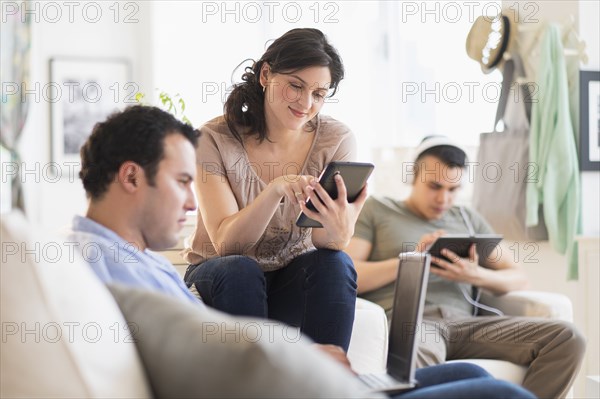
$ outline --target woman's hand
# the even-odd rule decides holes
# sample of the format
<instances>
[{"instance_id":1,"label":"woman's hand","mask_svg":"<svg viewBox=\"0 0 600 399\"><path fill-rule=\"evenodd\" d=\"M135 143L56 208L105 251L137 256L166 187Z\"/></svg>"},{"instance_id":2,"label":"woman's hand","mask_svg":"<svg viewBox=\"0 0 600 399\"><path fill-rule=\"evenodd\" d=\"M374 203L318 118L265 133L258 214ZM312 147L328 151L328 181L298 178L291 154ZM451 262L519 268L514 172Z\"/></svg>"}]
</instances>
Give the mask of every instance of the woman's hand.
<instances>
[{"instance_id":1,"label":"woman's hand","mask_svg":"<svg viewBox=\"0 0 600 399\"><path fill-rule=\"evenodd\" d=\"M203 239L209 238L218 255L223 256L235 254L240 254L243 249L255 245L262 235L275 214L280 207L282 197L286 197L299 213L298 198L303 197L302 190L314 178L310 176L300 176L292 175L282 176L270 182L268 186L250 203L240 209L231 187L230 182L215 174L208 174L202 179L198 179L197 186L201 219L205 226L208 237Z\"/></svg>"},{"instance_id":2,"label":"woman's hand","mask_svg":"<svg viewBox=\"0 0 600 399\"><path fill-rule=\"evenodd\" d=\"M347 246L354 233L354 229L356 221L365 202L367 197L366 185L353 203L348 203L347 198L347 190L342 178L339 174L334 177L339 197L334 201L325 190L316 180L312 180L308 185L304 187L304 195L309 198L317 211L318 212L308 209L303 199L298 201L301 209L307 216L319 222L323 225L323 229L317 229L313 230L313 242L317 247L342 250Z\"/></svg>"},{"instance_id":3,"label":"woman's hand","mask_svg":"<svg viewBox=\"0 0 600 399\"><path fill-rule=\"evenodd\" d=\"M312 176L306 175L283 175L273 180L269 185L277 192L280 197L284 197L294 204L300 201L304 202L306 198L304 195L304 188L316 179Z\"/></svg>"}]
</instances>

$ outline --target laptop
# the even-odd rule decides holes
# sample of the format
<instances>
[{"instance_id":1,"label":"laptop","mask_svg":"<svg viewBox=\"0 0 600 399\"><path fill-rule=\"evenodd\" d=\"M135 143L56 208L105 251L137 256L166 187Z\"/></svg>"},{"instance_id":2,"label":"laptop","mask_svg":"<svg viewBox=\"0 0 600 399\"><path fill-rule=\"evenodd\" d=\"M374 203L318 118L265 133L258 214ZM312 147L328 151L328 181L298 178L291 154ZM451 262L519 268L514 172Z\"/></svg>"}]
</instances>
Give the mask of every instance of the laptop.
<instances>
[{"instance_id":1,"label":"laptop","mask_svg":"<svg viewBox=\"0 0 600 399\"><path fill-rule=\"evenodd\" d=\"M384 392L388 394L394 394L413 389L417 387L417 382L415 378L416 358L418 343L416 338L421 324L427 284L429 276L430 260L430 254L413 252L399 254L399 266L395 286L394 303L389 334L389 344L387 362L387 372L376 374L363 374L358 377L374 392Z\"/></svg>"}]
</instances>

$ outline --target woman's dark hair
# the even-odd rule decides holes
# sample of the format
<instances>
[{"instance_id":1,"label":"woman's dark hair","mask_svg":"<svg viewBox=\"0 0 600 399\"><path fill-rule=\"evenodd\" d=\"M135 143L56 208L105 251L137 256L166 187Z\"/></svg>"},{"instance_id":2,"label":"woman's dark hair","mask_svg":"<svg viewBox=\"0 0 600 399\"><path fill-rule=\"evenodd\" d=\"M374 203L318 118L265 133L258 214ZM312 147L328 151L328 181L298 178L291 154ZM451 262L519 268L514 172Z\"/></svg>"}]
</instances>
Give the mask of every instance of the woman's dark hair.
<instances>
[{"instance_id":1,"label":"woman's dark hair","mask_svg":"<svg viewBox=\"0 0 600 399\"><path fill-rule=\"evenodd\" d=\"M300 29L292 29L274 41L260 59L254 63L252 67L246 67L240 83L235 85L224 106L225 119L232 134L239 142L243 143L242 134L257 134L260 142L267 138L266 124L264 112L264 93L259 78L262 65L266 63L270 66L270 72L287 74L295 72L308 67L321 66L330 67L331 81L329 86L332 91L329 98L336 93L339 82L344 78L344 69L342 61L336 49L328 42L326 37L320 30L311 28L304 28ZM243 128L242 133L237 129Z\"/></svg>"},{"instance_id":2,"label":"woman's dark hair","mask_svg":"<svg viewBox=\"0 0 600 399\"><path fill-rule=\"evenodd\" d=\"M199 132L187 124L181 122L169 113L155 107L136 105L110 115L106 121L97 123L94 127L92 133L80 150L82 166L79 176L82 181L88 197L96 200L101 198L117 174L119 169L124 162L131 161L137 163L142 167L150 185L153 186L159 163L164 158L164 138L171 134L181 134L196 148Z\"/></svg>"}]
</instances>

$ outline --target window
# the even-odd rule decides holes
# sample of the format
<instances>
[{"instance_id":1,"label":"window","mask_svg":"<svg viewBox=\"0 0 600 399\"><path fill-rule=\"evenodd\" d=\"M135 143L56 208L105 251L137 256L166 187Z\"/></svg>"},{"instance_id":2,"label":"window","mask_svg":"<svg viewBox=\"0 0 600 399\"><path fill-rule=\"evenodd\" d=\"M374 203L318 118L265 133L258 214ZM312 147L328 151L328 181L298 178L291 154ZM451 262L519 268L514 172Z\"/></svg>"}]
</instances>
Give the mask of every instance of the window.
<instances>
[{"instance_id":1,"label":"window","mask_svg":"<svg viewBox=\"0 0 600 399\"><path fill-rule=\"evenodd\" d=\"M295 27L315 27L321 29L340 52L346 69L346 76L336 96L328 101L322 111L348 124L357 135L361 159L372 159L373 149L416 145L422 137L431 134L446 134L466 145L477 145L479 132L491 130L500 89L500 72L484 75L476 62L468 58L465 48L466 37L476 17L480 15L494 15L500 11L500 2L448 2L382 1L193 2L153 1L154 84L164 90L181 94L188 104L188 115L196 125L222 114L222 105L232 81L239 81L243 66L252 65L249 60L234 72L235 67L246 58L259 58L269 41Z\"/></svg>"},{"instance_id":2,"label":"window","mask_svg":"<svg viewBox=\"0 0 600 399\"><path fill-rule=\"evenodd\" d=\"M15 170L13 170L16 166L10 161L12 161L10 152L3 146L0 146L0 157L2 168L2 177L0 193L0 213L5 213L11 211L12 207L12 179L14 178L14 174Z\"/></svg>"}]
</instances>

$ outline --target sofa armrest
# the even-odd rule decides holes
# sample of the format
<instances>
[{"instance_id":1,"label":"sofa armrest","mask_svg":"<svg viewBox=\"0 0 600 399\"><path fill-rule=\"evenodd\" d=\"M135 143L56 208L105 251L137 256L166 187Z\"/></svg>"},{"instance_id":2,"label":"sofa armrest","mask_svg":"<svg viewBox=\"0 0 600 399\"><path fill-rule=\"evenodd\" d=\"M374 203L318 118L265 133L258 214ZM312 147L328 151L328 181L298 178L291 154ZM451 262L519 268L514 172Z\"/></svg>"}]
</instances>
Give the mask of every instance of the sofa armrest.
<instances>
[{"instance_id":1,"label":"sofa armrest","mask_svg":"<svg viewBox=\"0 0 600 399\"><path fill-rule=\"evenodd\" d=\"M361 298L357 298L356 303L356 311L352 335L347 355L354 371L358 373L376 373L385 371L387 358L388 342L388 326L385 312L381 306Z\"/></svg>"},{"instance_id":2,"label":"sofa armrest","mask_svg":"<svg viewBox=\"0 0 600 399\"><path fill-rule=\"evenodd\" d=\"M538 317L562 320L572 322L573 318L573 313L572 304L570 300L567 296L560 294L548 292L534 291L515 291L499 296L483 291L480 302L486 305L499 309L507 315L515 316Z\"/></svg>"}]
</instances>

